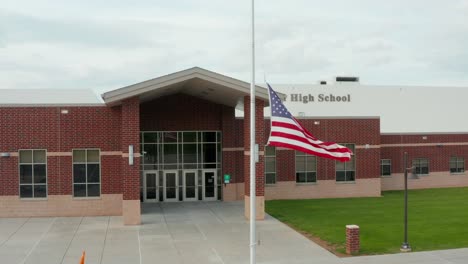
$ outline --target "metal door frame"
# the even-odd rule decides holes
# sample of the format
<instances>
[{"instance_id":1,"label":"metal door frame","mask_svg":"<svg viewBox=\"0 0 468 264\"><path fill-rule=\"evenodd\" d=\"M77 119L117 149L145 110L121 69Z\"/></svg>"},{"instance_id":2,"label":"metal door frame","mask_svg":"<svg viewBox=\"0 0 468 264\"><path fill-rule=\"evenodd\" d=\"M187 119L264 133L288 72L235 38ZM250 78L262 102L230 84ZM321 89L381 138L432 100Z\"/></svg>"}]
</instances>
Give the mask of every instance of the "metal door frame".
<instances>
[{"instance_id":1,"label":"metal door frame","mask_svg":"<svg viewBox=\"0 0 468 264\"><path fill-rule=\"evenodd\" d=\"M143 202L159 202L159 174L157 170L146 170L148 171L144 171L143 180ZM154 199L147 199L147 184L146 175L148 174L155 174L156 180L155 178L156 184L156 198Z\"/></svg>"},{"instance_id":2,"label":"metal door frame","mask_svg":"<svg viewBox=\"0 0 468 264\"><path fill-rule=\"evenodd\" d=\"M217 176L217 170L215 169L206 169L202 170L202 199L205 201L215 201L218 199L218 195ZM214 174L214 197L210 197L206 198L205 193L206 195L205 182L205 173L207 172L213 172Z\"/></svg>"},{"instance_id":3,"label":"metal door frame","mask_svg":"<svg viewBox=\"0 0 468 264\"><path fill-rule=\"evenodd\" d=\"M179 200L179 182L178 171L176 170L164 170L163 173L163 201L166 202L178 202ZM167 195L166 188L166 175L169 173L175 173L175 192L176 196L175 198L167 199L166 193Z\"/></svg>"},{"instance_id":4,"label":"metal door frame","mask_svg":"<svg viewBox=\"0 0 468 264\"><path fill-rule=\"evenodd\" d=\"M183 191L183 201L197 201L198 199L198 179L197 170L183 170L183 175L182 179L183 183L182 185ZM194 173L195 175L195 197L193 198L186 198L186 173Z\"/></svg>"}]
</instances>

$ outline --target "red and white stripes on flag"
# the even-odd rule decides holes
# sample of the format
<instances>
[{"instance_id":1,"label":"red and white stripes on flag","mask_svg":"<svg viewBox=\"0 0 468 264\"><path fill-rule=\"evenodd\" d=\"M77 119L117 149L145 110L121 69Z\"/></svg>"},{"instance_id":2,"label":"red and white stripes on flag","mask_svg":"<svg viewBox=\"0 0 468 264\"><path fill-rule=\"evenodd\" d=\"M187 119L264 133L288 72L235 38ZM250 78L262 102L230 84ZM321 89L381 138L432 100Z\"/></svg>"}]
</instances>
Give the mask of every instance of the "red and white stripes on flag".
<instances>
[{"instance_id":1,"label":"red and white stripes on flag","mask_svg":"<svg viewBox=\"0 0 468 264\"><path fill-rule=\"evenodd\" d=\"M276 93L268 83L271 113L271 127L270 136L267 145L287 148L300 151L306 153L317 156L337 160L343 162L349 161L353 152L349 149L336 143L330 142L323 142L317 139L298 122L285 107Z\"/></svg>"}]
</instances>

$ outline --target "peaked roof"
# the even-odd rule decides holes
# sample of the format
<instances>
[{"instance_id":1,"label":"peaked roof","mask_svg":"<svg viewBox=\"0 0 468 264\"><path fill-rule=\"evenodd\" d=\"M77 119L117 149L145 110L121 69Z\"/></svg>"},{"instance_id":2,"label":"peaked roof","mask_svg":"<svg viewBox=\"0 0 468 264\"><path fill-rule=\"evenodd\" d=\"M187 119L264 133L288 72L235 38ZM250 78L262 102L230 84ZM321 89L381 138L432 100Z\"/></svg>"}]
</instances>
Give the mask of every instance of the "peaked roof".
<instances>
[{"instance_id":1,"label":"peaked roof","mask_svg":"<svg viewBox=\"0 0 468 264\"><path fill-rule=\"evenodd\" d=\"M243 108L243 97L250 94L250 83L249 83L197 67L193 67L185 70L173 73L135 84L101 94L106 105L117 105L127 98L138 96L141 102L152 100L164 96L177 93L183 93L217 103L239 108ZM256 98L263 100L267 106L269 102L268 91L265 87L256 86ZM279 95L284 98L284 94Z\"/></svg>"}]
</instances>

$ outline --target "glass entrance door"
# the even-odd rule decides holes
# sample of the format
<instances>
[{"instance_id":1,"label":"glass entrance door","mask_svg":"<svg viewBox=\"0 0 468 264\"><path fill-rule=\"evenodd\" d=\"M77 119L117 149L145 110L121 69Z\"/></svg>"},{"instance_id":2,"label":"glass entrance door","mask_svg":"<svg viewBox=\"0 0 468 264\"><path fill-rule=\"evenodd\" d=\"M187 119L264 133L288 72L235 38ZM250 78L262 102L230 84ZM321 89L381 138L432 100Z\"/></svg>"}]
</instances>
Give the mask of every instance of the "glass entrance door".
<instances>
[{"instance_id":1,"label":"glass entrance door","mask_svg":"<svg viewBox=\"0 0 468 264\"><path fill-rule=\"evenodd\" d=\"M144 179L143 201L146 202L156 202L159 200L158 191L158 187L157 183L158 183L157 171L145 171L143 181Z\"/></svg>"},{"instance_id":2,"label":"glass entrance door","mask_svg":"<svg viewBox=\"0 0 468 264\"><path fill-rule=\"evenodd\" d=\"M179 193L178 189L179 183L178 185L178 180L177 171L164 171L164 201L169 202L178 201L178 193Z\"/></svg>"},{"instance_id":3,"label":"glass entrance door","mask_svg":"<svg viewBox=\"0 0 468 264\"><path fill-rule=\"evenodd\" d=\"M216 170L204 170L203 173L203 200L208 200L206 201L214 200L212 201L217 200L217 179Z\"/></svg>"},{"instance_id":4,"label":"glass entrance door","mask_svg":"<svg viewBox=\"0 0 468 264\"><path fill-rule=\"evenodd\" d=\"M197 174L195 170L193 170L187 171L187 170L183 172L183 200L186 201L195 201L198 199L197 190Z\"/></svg>"}]
</instances>

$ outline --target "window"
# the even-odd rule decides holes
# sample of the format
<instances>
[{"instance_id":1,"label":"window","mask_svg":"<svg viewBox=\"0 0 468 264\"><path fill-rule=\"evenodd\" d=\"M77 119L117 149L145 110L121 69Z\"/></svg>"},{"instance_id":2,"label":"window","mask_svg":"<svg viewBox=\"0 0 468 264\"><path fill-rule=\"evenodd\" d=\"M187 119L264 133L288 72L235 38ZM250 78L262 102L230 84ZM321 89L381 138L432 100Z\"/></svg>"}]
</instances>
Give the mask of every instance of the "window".
<instances>
[{"instance_id":1,"label":"window","mask_svg":"<svg viewBox=\"0 0 468 264\"><path fill-rule=\"evenodd\" d=\"M47 197L47 173L46 150L19 150L19 158L20 194L20 198L43 198Z\"/></svg>"},{"instance_id":2,"label":"window","mask_svg":"<svg viewBox=\"0 0 468 264\"><path fill-rule=\"evenodd\" d=\"M412 164L414 168L415 172L415 174L420 175L428 175L429 173L429 163L428 159L424 158L417 158L419 159L414 159Z\"/></svg>"},{"instance_id":3,"label":"window","mask_svg":"<svg viewBox=\"0 0 468 264\"><path fill-rule=\"evenodd\" d=\"M460 173L464 173L465 171L465 161L463 157L451 157L450 160L450 173L455 174Z\"/></svg>"},{"instance_id":4,"label":"window","mask_svg":"<svg viewBox=\"0 0 468 264\"><path fill-rule=\"evenodd\" d=\"M381 159L381 176L390 176L391 174L391 160L389 159Z\"/></svg>"},{"instance_id":5,"label":"window","mask_svg":"<svg viewBox=\"0 0 468 264\"><path fill-rule=\"evenodd\" d=\"M296 178L296 182L299 183L307 183L316 182L317 180L316 172L317 162L316 156L313 156L299 151L295 151L295 162Z\"/></svg>"},{"instance_id":6,"label":"window","mask_svg":"<svg viewBox=\"0 0 468 264\"><path fill-rule=\"evenodd\" d=\"M100 197L100 183L101 179L100 174L100 151L96 149L81 149L79 150L73 150L73 193L74 197Z\"/></svg>"},{"instance_id":7,"label":"window","mask_svg":"<svg viewBox=\"0 0 468 264\"><path fill-rule=\"evenodd\" d=\"M351 182L355 181L355 155L356 154L352 155L350 161L346 162L342 162L336 161L335 165L336 177L336 181L339 182ZM355 145L353 144L341 144L344 146L348 148L354 153L355 153Z\"/></svg>"},{"instance_id":8,"label":"window","mask_svg":"<svg viewBox=\"0 0 468 264\"><path fill-rule=\"evenodd\" d=\"M276 148L272 146L265 146L265 183L268 184L276 184Z\"/></svg>"},{"instance_id":9,"label":"window","mask_svg":"<svg viewBox=\"0 0 468 264\"><path fill-rule=\"evenodd\" d=\"M222 140L220 132L214 131L157 131L155 132L141 132L141 151L142 156L141 165L141 170L188 169L206 169L210 168L217 169L221 169L221 156L222 158L221 144Z\"/></svg>"}]
</instances>

